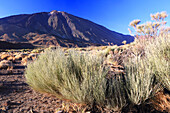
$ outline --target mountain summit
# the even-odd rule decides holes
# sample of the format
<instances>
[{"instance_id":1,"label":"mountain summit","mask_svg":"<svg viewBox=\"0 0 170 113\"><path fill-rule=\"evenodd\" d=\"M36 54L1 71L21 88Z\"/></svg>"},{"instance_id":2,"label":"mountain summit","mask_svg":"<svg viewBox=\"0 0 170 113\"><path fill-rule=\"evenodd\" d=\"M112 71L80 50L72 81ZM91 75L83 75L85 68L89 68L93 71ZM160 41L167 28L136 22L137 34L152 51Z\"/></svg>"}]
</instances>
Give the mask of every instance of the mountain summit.
<instances>
[{"instance_id":1,"label":"mountain summit","mask_svg":"<svg viewBox=\"0 0 170 113\"><path fill-rule=\"evenodd\" d=\"M134 40L134 38L128 35L124 35L110 30L102 26L85 19L70 14L68 13L54 10L50 12L43 12L31 14L24 14L11 16L3 18L0 19L0 41L14 42L21 43L29 43L35 45L49 46L50 45L64 46L71 47L79 46L82 47L92 45L108 45L108 43L112 43L114 44L121 45L122 41L126 40L128 44Z\"/></svg>"}]
</instances>

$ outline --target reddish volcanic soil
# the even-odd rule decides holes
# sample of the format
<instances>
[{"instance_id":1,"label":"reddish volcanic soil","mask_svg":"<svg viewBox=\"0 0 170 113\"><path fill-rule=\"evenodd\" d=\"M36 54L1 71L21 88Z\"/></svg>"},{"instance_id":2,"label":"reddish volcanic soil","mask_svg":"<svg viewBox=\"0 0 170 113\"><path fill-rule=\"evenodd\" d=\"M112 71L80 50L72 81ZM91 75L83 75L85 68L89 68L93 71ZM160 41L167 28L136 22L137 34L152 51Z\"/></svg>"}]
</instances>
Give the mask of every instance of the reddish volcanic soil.
<instances>
[{"instance_id":1,"label":"reddish volcanic soil","mask_svg":"<svg viewBox=\"0 0 170 113\"><path fill-rule=\"evenodd\" d=\"M62 102L55 97L50 96L33 91L26 83L25 76L24 78L24 73L25 67L21 65L20 61L16 62L16 66L12 71L2 70L1 68L0 73L0 113L22 113L46 113L55 112L57 108L61 108Z\"/></svg>"}]
</instances>

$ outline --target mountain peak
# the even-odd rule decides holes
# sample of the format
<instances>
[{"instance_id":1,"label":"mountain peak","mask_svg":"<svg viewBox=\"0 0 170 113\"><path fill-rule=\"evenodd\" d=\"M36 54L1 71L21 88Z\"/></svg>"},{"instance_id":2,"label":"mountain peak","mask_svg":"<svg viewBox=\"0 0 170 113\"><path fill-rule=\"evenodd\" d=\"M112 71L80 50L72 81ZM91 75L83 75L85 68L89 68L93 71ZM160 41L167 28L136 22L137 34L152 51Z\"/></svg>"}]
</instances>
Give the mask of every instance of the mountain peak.
<instances>
[{"instance_id":1,"label":"mountain peak","mask_svg":"<svg viewBox=\"0 0 170 113\"><path fill-rule=\"evenodd\" d=\"M57 13L61 11L53 10L49 13L52 15Z\"/></svg>"},{"instance_id":2,"label":"mountain peak","mask_svg":"<svg viewBox=\"0 0 170 113\"><path fill-rule=\"evenodd\" d=\"M124 35L116 32L114 32L102 26L88 20L81 18L75 16L68 13L62 11L62 12L55 10L52 11L47 13L36 13L28 15L17 15L0 19L0 41L17 42L27 42L34 45L42 45L46 46L51 45L58 45L62 46L71 47L79 46L79 47L91 45L108 45L108 43L112 43L114 44L121 45L122 41L126 40L128 44L129 43L133 41L133 37L127 36Z\"/></svg>"}]
</instances>

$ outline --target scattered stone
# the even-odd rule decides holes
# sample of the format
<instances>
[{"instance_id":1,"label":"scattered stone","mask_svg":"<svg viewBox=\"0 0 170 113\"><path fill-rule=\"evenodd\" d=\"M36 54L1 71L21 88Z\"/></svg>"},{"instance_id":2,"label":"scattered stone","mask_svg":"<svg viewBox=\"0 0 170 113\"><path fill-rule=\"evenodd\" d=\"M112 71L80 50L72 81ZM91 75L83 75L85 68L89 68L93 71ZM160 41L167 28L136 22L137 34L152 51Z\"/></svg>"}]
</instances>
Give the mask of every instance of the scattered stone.
<instances>
[{"instance_id":1,"label":"scattered stone","mask_svg":"<svg viewBox=\"0 0 170 113\"><path fill-rule=\"evenodd\" d=\"M7 108L3 106L4 107L0 108L0 113L6 113L7 109Z\"/></svg>"},{"instance_id":2,"label":"scattered stone","mask_svg":"<svg viewBox=\"0 0 170 113\"><path fill-rule=\"evenodd\" d=\"M9 54L2 54L1 57L2 60L6 60L9 56Z\"/></svg>"},{"instance_id":3,"label":"scattered stone","mask_svg":"<svg viewBox=\"0 0 170 113\"><path fill-rule=\"evenodd\" d=\"M5 107L10 105L12 103L9 101L5 101L7 102L3 103L3 107L4 105Z\"/></svg>"},{"instance_id":4,"label":"scattered stone","mask_svg":"<svg viewBox=\"0 0 170 113\"><path fill-rule=\"evenodd\" d=\"M15 56L15 60L22 60L22 55L20 54Z\"/></svg>"},{"instance_id":5,"label":"scattered stone","mask_svg":"<svg viewBox=\"0 0 170 113\"><path fill-rule=\"evenodd\" d=\"M28 58L32 58L30 59L35 60L37 58L38 54L34 53L30 53L32 54L29 54Z\"/></svg>"},{"instance_id":6,"label":"scattered stone","mask_svg":"<svg viewBox=\"0 0 170 113\"><path fill-rule=\"evenodd\" d=\"M57 111L59 110L57 110L53 113L64 113L64 111L62 110Z\"/></svg>"},{"instance_id":7,"label":"scattered stone","mask_svg":"<svg viewBox=\"0 0 170 113\"><path fill-rule=\"evenodd\" d=\"M11 61L5 60L4 60L0 62L0 69L4 69L11 68L11 70L14 66L14 65Z\"/></svg>"},{"instance_id":8,"label":"scattered stone","mask_svg":"<svg viewBox=\"0 0 170 113\"><path fill-rule=\"evenodd\" d=\"M15 60L22 60L22 58L23 58L29 54L26 53L21 53L15 56Z\"/></svg>"},{"instance_id":9,"label":"scattered stone","mask_svg":"<svg viewBox=\"0 0 170 113\"><path fill-rule=\"evenodd\" d=\"M11 75L12 73L13 75L13 70L9 68L7 70L7 74Z\"/></svg>"},{"instance_id":10,"label":"scattered stone","mask_svg":"<svg viewBox=\"0 0 170 113\"><path fill-rule=\"evenodd\" d=\"M6 59L13 62L15 61L15 57L11 56L10 56Z\"/></svg>"},{"instance_id":11,"label":"scattered stone","mask_svg":"<svg viewBox=\"0 0 170 113\"><path fill-rule=\"evenodd\" d=\"M115 49L114 52L114 54L117 54L119 52L118 49Z\"/></svg>"},{"instance_id":12,"label":"scattered stone","mask_svg":"<svg viewBox=\"0 0 170 113\"><path fill-rule=\"evenodd\" d=\"M32 60L32 58L26 57L22 59L22 64L26 66L30 60L31 62Z\"/></svg>"}]
</instances>

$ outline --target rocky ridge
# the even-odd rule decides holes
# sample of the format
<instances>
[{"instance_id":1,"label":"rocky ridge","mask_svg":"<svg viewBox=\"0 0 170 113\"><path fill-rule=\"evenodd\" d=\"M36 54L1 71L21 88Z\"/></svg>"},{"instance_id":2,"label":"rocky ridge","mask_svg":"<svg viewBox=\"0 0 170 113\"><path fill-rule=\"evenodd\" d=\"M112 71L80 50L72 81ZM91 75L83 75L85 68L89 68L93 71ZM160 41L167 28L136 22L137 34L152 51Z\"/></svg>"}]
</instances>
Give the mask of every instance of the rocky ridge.
<instances>
[{"instance_id":1,"label":"rocky ridge","mask_svg":"<svg viewBox=\"0 0 170 113\"><path fill-rule=\"evenodd\" d=\"M23 43L28 43L34 45L40 45L47 46L52 45L66 47L80 47L91 46L91 45L95 46L112 44L122 45L122 41L126 40L127 44L133 41L134 39L132 36L126 35L121 34L110 30L89 20L78 17L62 11L57 11L55 10L51 12L43 12L31 14L24 14L11 16L3 18L0 19L0 41Z\"/></svg>"}]
</instances>

